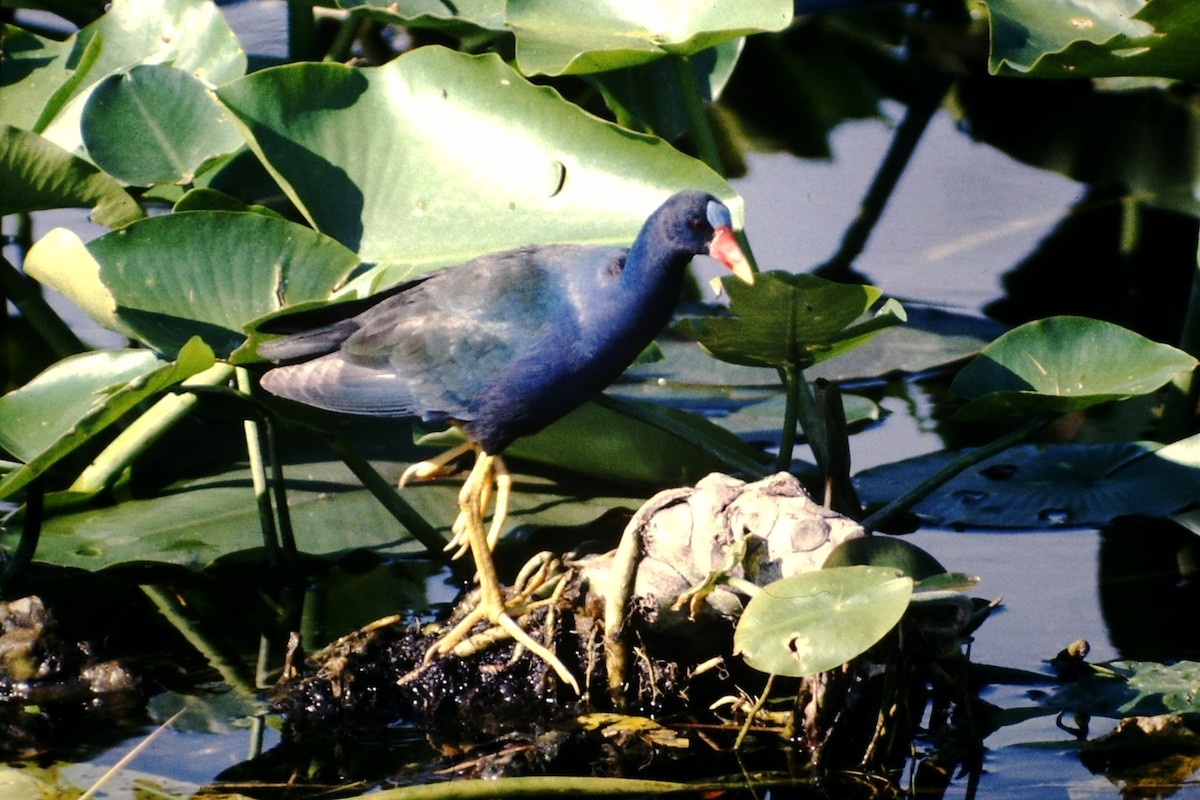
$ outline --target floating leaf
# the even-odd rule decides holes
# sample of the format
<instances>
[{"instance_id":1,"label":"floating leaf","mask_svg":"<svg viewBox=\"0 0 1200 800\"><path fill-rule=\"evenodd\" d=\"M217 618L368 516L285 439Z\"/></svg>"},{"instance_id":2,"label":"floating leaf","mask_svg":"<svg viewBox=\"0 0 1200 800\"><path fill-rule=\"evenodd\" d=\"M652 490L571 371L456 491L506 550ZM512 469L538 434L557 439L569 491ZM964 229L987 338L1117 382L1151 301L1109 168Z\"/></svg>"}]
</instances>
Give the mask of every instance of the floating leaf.
<instances>
[{"instance_id":1,"label":"floating leaf","mask_svg":"<svg viewBox=\"0 0 1200 800\"><path fill-rule=\"evenodd\" d=\"M869 286L835 283L810 275L774 271L758 274L753 285L727 280L723 282L730 299L728 316L688 317L674 326L680 333L694 339L717 358L742 365L795 369L803 369L853 348L884 328L903 321L903 310L891 300L873 319L856 323L881 295L880 290Z\"/></svg>"},{"instance_id":2,"label":"floating leaf","mask_svg":"<svg viewBox=\"0 0 1200 800\"><path fill-rule=\"evenodd\" d=\"M143 186L165 183L190 183L201 166L217 156L233 152L244 144L238 131L201 82L186 71L163 65L140 65L125 73L108 77L96 85L83 111L82 136L90 157L109 174L129 184Z\"/></svg>"},{"instance_id":3,"label":"floating leaf","mask_svg":"<svg viewBox=\"0 0 1200 800\"><path fill-rule=\"evenodd\" d=\"M241 119L252 147L312 224L356 252L366 262L400 267L376 282L395 283L409 275L485 253L534 242L630 242L650 212L669 195L682 188L706 189L724 200L739 218L742 204L730 187L707 167L657 139L637 135L587 114L549 89L534 86L494 56L471 57L439 47L421 47L381 67L360 69L331 64L298 64L264 70L222 87L217 96ZM361 131L388 131L364 145Z\"/></svg>"},{"instance_id":4,"label":"floating leaf","mask_svg":"<svg viewBox=\"0 0 1200 800\"><path fill-rule=\"evenodd\" d=\"M457 0L453 4L440 0L336 0L336 5L340 8L390 24L402 24L409 27L436 28L452 31L468 26L497 31L504 30L503 20L505 0Z\"/></svg>"},{"instance_id":5,"label":"floating leaf","mask_svg":"<svg viewBox=\"0 0 1200 800\"><path fill-rule=\"evenodd\" d=\"M517 37L517 64L523 73L555 75L598 72L645 63L670 54L688 56L726 41L758 32L783 30L792 19L792 3L787 0L721 0L717 2L685 4L663 0L588 0L564 4L555 0L508 0L504 19Z\"/></svg>"},{"instance_id":6,"label":"floating leaf","mask_svg":"<svg viewBox=\"0 0 1200 800\"><path fill-rule=\"evenodd\" d=\"M1115 324L1082 317L1060 316L1027 323L1005 334L987 347L955 377L950 389L971 401L955 415L961 421L982 421L1063 413L1155 391L1181 372L1196 368L1197 359L1173 347L1155 342Z\"/></svg>"},{"instance_id":7,"label":"floating leaf","mask_svg":"<svg viewBox=\"0 0 1200 800\"><path fill-rule=\"evenodd\" d=\"M1144 443L1025 445L1011 448L957 475L914 507L914 512L932 524L1009 528L1045 528L1051 526L1096 526L1126 515L1165 516L1192 505L1200 495L1200 435L1166 446ZM870 505L885 503L938 471L956 458L958 453L942 452L887 464L855 475L855 483L864 502Z\"/></svg>"},{"instance_id":8,"label":"floating leaf","mask_svg":"<svg viewBox=\"0 0 1200 800\"><path fill-rule=\"evenodd\" d=\"M922 549L902 539L893 536L873 535L846 540L830 553L823 568L862 565L891 568L918 581L947 573L945 568L932 556Z\"/></svg>"},{"instance_id":9,"label":"floating leaf","mask_svg":"<svg viewBox=\"0 0 1200 800\"><path fill-rule=\"evenodd\" d=\"M1048 705L1081 713L1093 714L1116 718L1137 715L1181 714L1200 715L1200 695L1196 692L1200 683L1200 662L1184 660L1171 664L1141 661L1123 660L1102 664L1097 671L1085 673L1078 679L1069 683L1042 701Z\"/></svg>"},{"instance_id":10,"label":"floating leaf","mask_svg":"<svg viewBox=\"0 0 1200 800\"><path fill-rule=\"evenodd\" d=\"M250 470L236 455L246 447L239 426L204 426L190 439L165 441L136 466L131 484L125 489L134 496L116 505L81 509L47 518L36 557L40 562L95 571L123 564L151 561L201 569L222 556L261 549L263 533ZM413 538L318 437L281 431L280 440L291 520L300 552L337 561L352 552L366 550L385 557L423 553L425 548ZM514 471L515 485L511 500L509 529L525 525L588 526L615 508L636 509L643 497L577 495L550 481ZM393 486L405 467L428 452L413 445L409 420L359 420L342 418L332 422ZM400 491L400 498L447 537L456 514L461 478L412 484Z\"/></svg>"},{"instance_id":11,"label":"floating leaf","mask_svg":"<svg viewBox=\"0 0 1200 800\"><path fill-rule=\"evenodd\" d=\"M888 567L851 566L818 570L782 579L765 587L749 601L735 631L734 653L741 653L749 665L763 672L793 677L812 675L835 668L866 651L891 630L902 617L912 596L913 580Z\"/></svg>"},{"instance_id":12,"label":"floating leaf","mask_svg":"<svg viewBox=\"0 0 1200 800\"><path fill-rule=\"evenodd\" d=\"M1102 3L1084 3L1073 0L985 0L991 25L990 69L993 73L1068 78L1119 76L1156 76L1194 82L1200 79L1200 63L1195 56L1200 50L1200 8L1194 3L1165 0L1108 0Z\"/></svg>"},{"instance_id":13,"label":"floating leaf","mask_svg":"<svg viewBox=\"0 0 1200 800\"><path fill-rule=\"evenodd\" d=\"M145 215L136 202L116 180L36 134L8 126L0 126L0 184L6 188L0 199L0 215L69 207L92 208L91 217L99 223L113 228L140 218Z\"/></svg>"},{"instance_id":14,"label":"floating leaf","mask_svg":"<svg viewBox=\"0 0 1200 800\"><path fill-rule=\"evenodd\" d=\"M0 446L27 463L0 480L0 497L10 496L68 454L98 434L144 400L212 366L214 362L212 351L200 341L193 340L180 350L177 361L167 363L147 350L112 350L91 352L62 360L19 389L0 397Z\"/></svg>"},{"instance_id":15,"label":"floating leaf","mask_svg":"<svg viewBox=\"0 0 1200 800\"><path fill-rule=\"evenodd\" d=\"M758 472L760 453L714 423L696 415L676 410L602 397L580 407L533 435L517 440L504 451L506 455L621 484L678 485L694 483L711 472L736 470ZM461 442L462 438L456 428L446 432L424 437L419 442L426 446L449 447Z\"/></svg>"}]
</instances>

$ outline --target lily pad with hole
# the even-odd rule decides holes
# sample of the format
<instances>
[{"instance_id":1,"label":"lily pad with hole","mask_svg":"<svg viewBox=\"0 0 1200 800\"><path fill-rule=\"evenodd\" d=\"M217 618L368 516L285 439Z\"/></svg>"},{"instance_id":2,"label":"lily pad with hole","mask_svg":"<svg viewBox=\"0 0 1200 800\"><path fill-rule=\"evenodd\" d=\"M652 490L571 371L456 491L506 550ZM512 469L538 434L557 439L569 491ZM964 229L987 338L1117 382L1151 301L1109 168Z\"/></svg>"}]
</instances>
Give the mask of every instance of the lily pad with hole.
<instances>
[{"instance_id":1,"label":"lily pad with hole","mask_svg":"<svg viewBox=\"0 0 1200 800\"><path fill-rule=\"evenodd\" d=\"M735 631L734 648L754 668L763 672L792 677L803 677L833 669L863 653L885 636L899 621L908 607L913 591L913 580L891 568L868 566L849 566L818 570L782 579L765 587L748 602Z\"/></svg>"}]
</instances>

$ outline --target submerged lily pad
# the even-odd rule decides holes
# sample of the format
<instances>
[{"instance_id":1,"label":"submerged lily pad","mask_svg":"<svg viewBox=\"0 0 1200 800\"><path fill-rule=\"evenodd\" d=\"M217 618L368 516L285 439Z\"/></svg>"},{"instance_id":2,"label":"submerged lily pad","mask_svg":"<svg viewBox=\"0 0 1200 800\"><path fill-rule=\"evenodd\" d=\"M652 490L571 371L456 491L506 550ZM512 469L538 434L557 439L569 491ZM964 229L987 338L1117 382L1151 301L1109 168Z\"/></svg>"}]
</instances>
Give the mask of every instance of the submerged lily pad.
<instances>
[{"instance_id":1,"label":"submerged lily pad","mask_svg":"<svg viewBox=\"0 0 1200 800\"><path fill-rule=\"evenodd\" d=\"M959 421L990 421L1060 414L1155 391L1181 372L1196 368L1197 359L1169 345L1157 343L1118 325L1084 317L1062 316L1033 321L1012 330L987 347L955 377L950 389L970 401L955 414Z\"/></svg>"},{"instance_id":2,"label":"submerged lily pad","mask_svg":"<svg viewBox=\"0 0 1200 800\"><path fill-rule=\"evenodd\" d=\"M1194 504L1200 496L1200 435L1166 446L1145 443L1025 445L1012 448L978 464L952 479L914 507L915 514L934 525L1003 528L1035 528L1100 525L1126 515L1166 516ZM941 452L876 467L854 476L861 499L869 505L886 503L955 460L957 453Z\"/></svg>"},{"instance_id":3,"label":"submerged lily pad","mask_svg":"<svg viewBox=\"0 0 1200 800\"><path fill-rule=\"evenodd\" d=\"M735 631L734 650L743 655L749 665L763 672L793 677L804 677L832 669L863 653L890 631L902 617L912 596L913 580L889 568L866 566L849 566L818 570L782 579L768 585L747 604Z\"/></svg>"}]
</instances>

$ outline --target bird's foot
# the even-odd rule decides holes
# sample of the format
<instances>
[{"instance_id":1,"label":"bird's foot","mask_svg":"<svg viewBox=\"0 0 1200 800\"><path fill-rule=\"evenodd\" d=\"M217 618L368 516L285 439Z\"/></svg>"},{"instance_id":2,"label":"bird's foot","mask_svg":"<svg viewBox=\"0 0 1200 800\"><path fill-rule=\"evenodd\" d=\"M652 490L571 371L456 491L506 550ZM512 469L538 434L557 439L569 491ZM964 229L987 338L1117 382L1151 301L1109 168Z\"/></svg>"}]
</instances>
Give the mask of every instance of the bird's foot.
<instances>
[{"instance_id":1,"label":"bird's foot","mask_svg":"<svg viewBox=\"0 0 1200 800\"><path fill-rule=\"evenodd\" d=\"M474 449L473 444L465 443L448 450L428 460L412 464L403 472L398 482L398 488L404 488L409 481L420 481L449 476L454 471L449 465L464 454Z\"/></svg>"},{"instance_id":2,"label":"bird's foot","mask_svg":"<svg viewBox=\"0 0 1200 800\"><path fill-rule=\"evenodd\" d=\"M546 608L547 614L544 626L547 641L553 641L557 605L567 585L567 573L562 571L560 562L547 553L541 553L525 565L509 598L497 608L491 606L482 594L477 605L431 646L425 655L425 663L450 653L459 658L470 657L501 641L512 639L517 643L510 663L515 662L526 651L541 659L554 670L558 677L578 694L580 690L577 681L558 657L545 645L534 639L517 621L541 608ZM472 635L472 630L485 620L491 626Z\"/></svg>"},{"instance_id":3,"label":"bird's foot","mask_svg":"<svg viewBox=\"0 0 1200 800\"><path fill-rule=\"evenodd\" d=\"M512 477L501 459L494 458L485 470L476 478L475 470L464 484L459 495L460 512L451 528L452 537L443 550L447 552L455 551L450 558L459 559L471 549L469 527L476 520L483 520L491 501L493 484L495 488L495 510L486 537L489 551L493 551L507 517L507 509L512 487Z\"/></svg>"}]
</instances>

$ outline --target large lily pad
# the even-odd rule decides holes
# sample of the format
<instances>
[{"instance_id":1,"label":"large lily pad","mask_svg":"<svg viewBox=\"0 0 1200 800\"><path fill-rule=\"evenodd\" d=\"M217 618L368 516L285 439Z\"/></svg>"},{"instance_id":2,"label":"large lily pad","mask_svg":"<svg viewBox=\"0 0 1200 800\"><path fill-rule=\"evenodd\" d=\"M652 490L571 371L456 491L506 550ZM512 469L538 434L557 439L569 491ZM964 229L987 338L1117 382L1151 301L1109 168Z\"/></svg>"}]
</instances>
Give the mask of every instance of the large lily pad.
<instances>
[{"instance_id":1,"label":"large lily pad","mask_svg":"<svg viewBox=\"0 0 1200 800\"><path fill-rule=\"evenodd\" d=\"M717 2L684 4L662 0L591 0L566 4L553 0L508 0L504 21L517 37L517 61L522 73L554 75L597 72L645 63L669 54L691 55L722 42L758 32L782 30L792 19L792 3L787 0L721 0Z\"/></svg>"},{"instance_id":2,"label":"large lily pad","mask_svg":"<svg viewBox=\"0 0 1200 800\"><path fill-rule=\"evenodd\" d=\"M55 234L45 250L33 248L26 264L32 274L52 285L73 285L73 276L99 268L99 295L107 290L116 324L103 307L94 310L86 296L84 308L100 323L121 329L161 352L173 353L192 336L199 335L223 358L243 344L245 323L285 305L322 299L359 264L357 257L338 243L306 227L262 214L198 211L151 217L106 235L81 248L51 245L64 237Z\"/></svg>"},{"instance_id":3,"label":"large lily pad","mask_svg":"<svg viewBox=\"0 0 1200 800\"><path fill-rule=\"evenodd\" d=\"M997 420L1059 414L1155 391L1179 373L1196 368L1197 359L1169 345L1157 343L1118 325L1082 317L1060 316L1031 322L1012 330L987 347L957 375L950 389L971 401L955 415L960 420Z\"/></svg>"},{"instance_id":4,"label":"large lily pad","mask_svg":"<svg viewBox=\"0 0 1200 800\"><path fill-rule=\"evenodd\" d=\"M244 144L240 134L213 99L203 83L186 71L163 65L152 64L135 67L123 74L109 76L97 84L84 108L82 123L82 136L90 157L108 173L129 184L143 186L165 183L190 183L203 164L220 155L233 152Z\"/></svg>"},{"instance_id":5,"label":"large lily pad","mask_svg":"<svg viewBox=\"0 0 1200 800\"><path fill-rule=\"evenodd\" d=\"M439 47L422 47L382 67L359 69L331 64L297 64L262 71L222 87L217 96L241 120L253 149L313 225L357 252L365 262L403 266L383 280L391 284L408 275L485 253L533 242L630 242L647 215L668 195L681 188L703 188L723 199L740 219L742 205L733 190L711 170L657 139L636 135L587 114L549 89L534 86L494 56L471 57ZM364 141L363 131L387 132Z\"/></svg>"},{"instance_id":6,"label":"large lily pad","mask_svg":"<svg viewBox=\"0 0 1200 800\"><path fill-rule=\"evenodd\" d=\"M245 463L223 458L209 472L192 464L187 475L164 485L156 481L143 495L112 506L82 510L51 517L44 524L36 559L46 563L91 570L149 561L200 569L225 556L262 548L263 534L251 476ZM398 523L343 463L332 457L330 450L310 435L296 435L296 428L281 433L289 509L298 547L302 553L335 560L357 550L367 550L384 557L425 552L423 546ZM642 501L638 497L578 496L556 484L517 472L510 507L510 529L525 525L572 527L591 524L615 507L634 508ZM373 421L368 425L343 425L352 443L393 486L405 467L425 452L413 447L407 421ZM449 529L458 512L457 499L461 478L409 485L399 495L420 516L449 537ZM208 433L207 448L227 439L225 454L237 448L237 425ZM151 458L171 458L160 453Z\"/></svg>"},{"instance_id":7,"label":"large lily pad","mask_svg":"<svg viewBox=\"0 0 1200 800\"><path fill-rule=\"evenodd\" d=\"M1144 443L1025 445L1009 449L959 474L914 507L914 512L930 524L990 528L1043 528L1057 526L1096 526L1127 515L1166 516L1194 504L1200 496L1200 437L1192 437L1167 446ZM854 477L862 500L870 505L886 503L947 465L958 456L955 452L939 452L868 469Z\"/></svg>"},{"instance_id":8,"label":"large lily pad","mask_svg":"<svg viewBox=\"0 0 1200 800\"><path fill-rule=\"evenodd\" d=\"M810 275L774 271L760 274L753 285L727 280L723 282L730 299L729 315L685 318L674 327L681 333L696 340L715 357L737 364L784 369L804 369L860 345L881 330L904 320L903 310L894 302L886 304L871 320L856 323L882 295L875 287L835 283Z\"/></svg>"},{"instance_id":9,"label":"large lily pad","mask_svg":"<svg viewBox=\"0 0 1200 800\"><path fill-rule=\"evenodd\" d=\"M410 27L437 28L453 31L468 26L497 31L504 30L504 17L505 0L458 0L452 4L441 0L335 0L335 4L340 8L390 24L402 24Z\"/></svg>"},{"instance_id":10,"label":"large lily pad","mask_svg":"<svg viewBox=\"0 0 1200 800\"><path fill-rule=\"evenodd\" d=\"M866 566L849 566L818 570L782 579L766 586L747 603L735 632L734 649L754 668L767 673L793 677L802 677L833 669L863 653L890 631L902 617L912 596L913 580L889 568Z\"/></svg>"},{"instance_id":11,"label":"large lily pad","mask_svg":"<svg viewBox=\"0 0 1200 800\"><path fill-rule=\"evenodd\" d=\"M114 227L145 216L140 207L116 180L36 134L5 125L0 125L0 182L6 189L0 197L0 215L66 207L88 207L92 209L91 216L98 223Z\"/></svg>"},{"instance_id":12,"label":"large lily pad","mask_svg":"<svg viewBox=\"0 0 1200 800\"><path fill-rule=\"evenodd\" d=\"M1200 48L1200 5L1172 0L1111 0L1101 3L1082 3L1075 0L986 0L991 26L990 70L995 73L1068 78L1116 76L1156 76L1195 82L1200 78L1200 61L1195 57Z\"/></svg>"},{"instance_id":13,"label":"large lily pad","mask_svg":"<svg viewBox=\"0 0 1200 800\"><path fill-rule=\"evenodd\" d=\"M64 359L48 369L23 387L0 397L0 446L26 463L0 480L0 498L13 494L65 456L118 420L142 401L212 366L214 362L212 351L200 341L193 341L180 350L177 361L167 363L147 350L119 350L97 351Z\"/></svg>"},{"instance_id":14,"label":"large lily pad","mask_svg":"<svg viewBox=\"0 0 1200 800\"><path fill-rule=\"evenodd\" d=\"M737 471L753 474L761 471L761 454L721 427L697 415L677 410L601 397L578 408L534 435L520 439L504 450L507 455L620 484L645 484L657 486L692 484L713 471ZM462 442L461 434L452 429L444 433L422 437L420 444L447 447Z\"/></svg>"}]
</instances>

